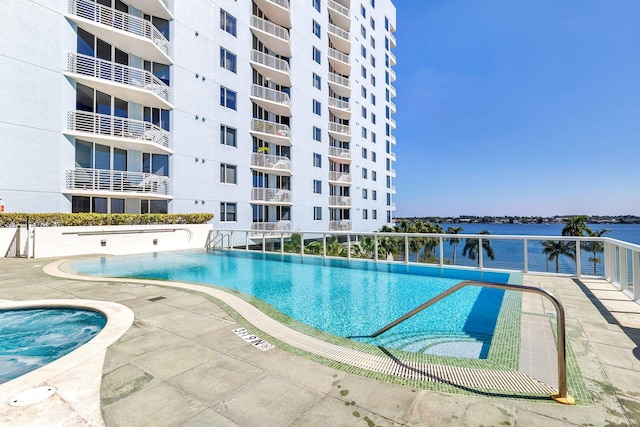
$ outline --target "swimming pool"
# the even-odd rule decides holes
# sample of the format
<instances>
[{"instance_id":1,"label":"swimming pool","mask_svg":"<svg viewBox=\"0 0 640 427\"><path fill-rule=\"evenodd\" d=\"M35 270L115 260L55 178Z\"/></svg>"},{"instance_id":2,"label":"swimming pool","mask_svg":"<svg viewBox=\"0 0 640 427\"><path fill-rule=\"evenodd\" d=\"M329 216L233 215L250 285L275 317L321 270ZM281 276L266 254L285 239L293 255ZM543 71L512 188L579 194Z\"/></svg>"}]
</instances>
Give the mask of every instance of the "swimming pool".
<instances>
[{"instance_id":1,"label":"swimming pool","mask_svg":"<svg viewBox=\"0 0 640 427\"><path fill-rule=\"evenodd\" d=\"M0 383L4 383L45 365L69 353L89 341L103 329L106 323L106 317L101 313L89 310L73 308L30 308L21 309L0 310Z\"/></svg>"},{"instance_id":2,"label":"swimming pool","mask_svg":"<svg viewBox=\"0 0 640 427\"><path fill-rule=\"evenodd\" d=\"M509 280L509 274L484 272L482 278L472 271L410 266L309 257L230 251L179 251L130 256L105 257L73 261L71 268L81 274L118 277L150 278L211 284L236 290L264 301L294 319L319 329L342 337L369 334L464 279L482 279L505 283ZM365 340L370 344L416 352L483 358L487 356L504 293L500 290L469 287L438 303L376 339Z\"/></svg>"}]
</instances>

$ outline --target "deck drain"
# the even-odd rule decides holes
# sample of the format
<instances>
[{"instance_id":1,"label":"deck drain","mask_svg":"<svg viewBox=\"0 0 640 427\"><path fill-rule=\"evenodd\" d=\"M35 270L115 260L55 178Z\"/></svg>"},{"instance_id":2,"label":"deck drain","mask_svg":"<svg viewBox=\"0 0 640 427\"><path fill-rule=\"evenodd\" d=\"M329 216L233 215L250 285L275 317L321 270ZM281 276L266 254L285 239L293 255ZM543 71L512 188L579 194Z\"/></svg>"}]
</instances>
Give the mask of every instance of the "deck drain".
<instances>
[{"instance_id":1,"label":"deck drain","mask_svg":"<svg viewBox=\"0 0 640 427\"><path fill-rule=\"evenodd\" d=\"M54 395L56 391L55 387L49 386L45 386L41 387L38 387L25 390L21 392L17 395L9 400L9 404L12 406L28 406L42 401Z\"/></svg>"},{"instance_id":2,"label":"deck drain","mask_svg":"<svg viewBox=\"0 0 640 427\"><path fill-rule=\"evenodd\" d=\"M153 302L161 301L162 300L166 299L166 297L160 296L159 297L149 298L148 301Z\"/></svg>"}]
</instances>

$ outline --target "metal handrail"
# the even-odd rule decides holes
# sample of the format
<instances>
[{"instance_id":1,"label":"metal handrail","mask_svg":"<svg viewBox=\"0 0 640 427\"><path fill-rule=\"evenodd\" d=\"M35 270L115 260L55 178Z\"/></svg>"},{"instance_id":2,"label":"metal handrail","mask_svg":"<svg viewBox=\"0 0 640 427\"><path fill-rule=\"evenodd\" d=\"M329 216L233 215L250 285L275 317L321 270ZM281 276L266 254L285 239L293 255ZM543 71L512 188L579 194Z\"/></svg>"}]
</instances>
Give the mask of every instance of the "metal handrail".
<instances>
[{"instance_id":1,"label":"metal handrail","mask_svg":"<svg viewBox=\"0 0 640 427\"><path fill-rule=\"evenodd\" d=\"M541 295L551 301L556 309L557 319L557 347L558 377L559 391L551 396L554 400L564 404L575 404L574 398L568 396L567 385L566 354L566 330L564 309L562 303L551 293L543 289L531 286L495 283L491 282L473 281L463 281L441 293L392 322L370 335L360 336L352 336L347 338L374 338L389 330L446 297L467 286L478 286L488 288L493 288L523 292L535 293Z\"/></svg>"}]
</instances>

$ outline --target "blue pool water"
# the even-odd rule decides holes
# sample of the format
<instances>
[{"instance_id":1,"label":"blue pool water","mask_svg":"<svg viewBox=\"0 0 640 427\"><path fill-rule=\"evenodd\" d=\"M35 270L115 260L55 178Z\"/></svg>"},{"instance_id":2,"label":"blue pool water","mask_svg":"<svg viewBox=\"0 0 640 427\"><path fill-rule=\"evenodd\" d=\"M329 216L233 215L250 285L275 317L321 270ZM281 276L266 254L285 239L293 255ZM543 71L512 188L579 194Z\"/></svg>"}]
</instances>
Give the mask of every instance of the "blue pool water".
<instances>
[{"instance_id":1,"label":"blue pool water","mask_svg":"<svg viewBox=\"0 0 640 427\"><path fill-rule=\"evenodd\" d=\"M342 337L369 334L464 279L480 279L476 272L365 262L270 254L237 252L180 251L117 257L106 257L73 261L71 268L81 274L118 277L151 278L212 284L237 290L266 302L287 315L301 322ZM376 339L366 341L372 344L418 352L448 354L452 351L458 356L473 357L486 357L504 293L499 290L468 287L438 303ZM508 274L484 272L482 279L505 283L510 278ZM424 274L447 275L451 277L435 277Z\"/></svg>"},{"instance_id":2,"label":"blue pool water","mask_svg":"<svg viewBox=\"0 0 640 427\"><path fill-rule=\"evenodd\" d=\"M0 310L0 383L6 382L47 364L69 353L87 342L100 332L106 323L106 318L103 314L93 311L71 308L44 308L40 309L24 309Z\"/></svg>"}]
</instances>

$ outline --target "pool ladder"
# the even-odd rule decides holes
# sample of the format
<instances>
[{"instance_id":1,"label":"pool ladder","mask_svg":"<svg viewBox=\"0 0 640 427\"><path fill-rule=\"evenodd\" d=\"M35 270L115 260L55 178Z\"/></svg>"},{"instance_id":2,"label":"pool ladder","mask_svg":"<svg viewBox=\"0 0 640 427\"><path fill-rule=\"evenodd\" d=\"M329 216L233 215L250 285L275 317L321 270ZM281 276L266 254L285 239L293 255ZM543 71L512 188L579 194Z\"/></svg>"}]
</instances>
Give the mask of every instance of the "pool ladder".
<instances>
[{"instance_id":1,"label":"pool ladder","mask_svg":"<svg viewBox=\"0 0 640 427\"><path fill-rule=\"evenodd\" d=\"M227 237L227 242L230 247L230 234L226 233L220 233L213 236L213 230L210 230L206 241L205 246L207 250L214 250L218 248L224 248L224 241Z\"/></svg>"},{"instance_id":2,"label":"pool ladder","mask_svg":"<svg viewBox=\"0 0 640 427\"><path fill-rule=\"evenodd\" d=\"M566 353L566 330L564 309L560 301L551 293L543 289L535 287L523 285L502 284L490 282L476 281L463 281L434 297L397 319L370 335L358 336L351 336L347 338L374 338L389 330L446 297L467 286L477 286L487 288L494 288L522 292L539 294L551 301L556 308L557 318L557 349L558 377L559 391L550 396L559 403L571 405L575 404L575 399L568 395L567 386Z\"/></svg>"}]
</instances>

